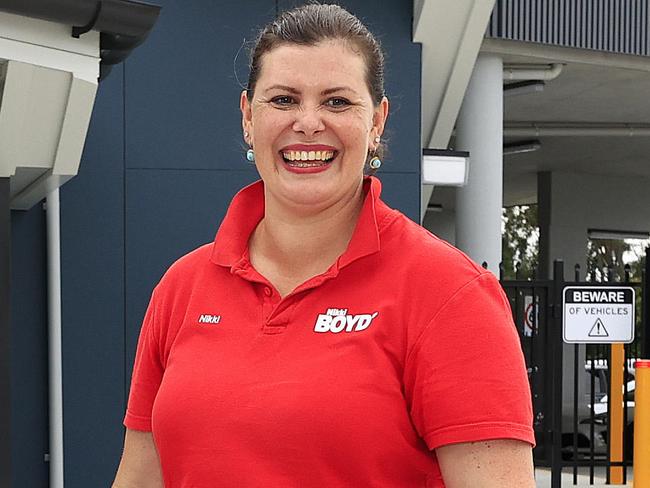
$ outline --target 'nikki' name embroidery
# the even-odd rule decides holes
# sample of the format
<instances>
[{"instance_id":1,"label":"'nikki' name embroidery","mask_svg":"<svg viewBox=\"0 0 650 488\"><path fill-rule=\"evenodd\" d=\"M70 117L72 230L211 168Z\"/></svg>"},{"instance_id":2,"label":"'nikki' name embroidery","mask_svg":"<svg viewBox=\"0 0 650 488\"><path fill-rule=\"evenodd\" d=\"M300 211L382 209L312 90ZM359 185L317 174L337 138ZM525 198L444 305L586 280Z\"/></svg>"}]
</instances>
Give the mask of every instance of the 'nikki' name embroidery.
<instances>
[{"instance_id":1,"label":"'nikki' name embroidery","mask_svg":"<svg viewBox=\"0 0 650 488\"><path fill-rule=\"evenodd\" d=\"M221 316L219 315L201 314L198 320L199 323L214 324L219 324L221 320Z\"/></svg>"}]
</instances>

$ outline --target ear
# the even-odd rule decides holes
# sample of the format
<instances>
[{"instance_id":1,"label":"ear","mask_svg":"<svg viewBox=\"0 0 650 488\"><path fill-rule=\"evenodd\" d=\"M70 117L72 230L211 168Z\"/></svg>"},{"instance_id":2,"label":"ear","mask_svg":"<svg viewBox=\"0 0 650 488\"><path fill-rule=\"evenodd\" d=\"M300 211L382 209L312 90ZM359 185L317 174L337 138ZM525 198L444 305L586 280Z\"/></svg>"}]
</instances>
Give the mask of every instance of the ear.
<instances>
[{"instance_id":1,"label":"ear","mask_svg":"<svg viewBox=\"0 0 650 488\"><path fill-rule=\"evenodd\" d=\"M377 136L381 137L384 131L385 124L388 116L389 110L389 103L388 99L384 96L377 107L375 107L373 115L372 128L370 132L370 147L375 147L375 143L374 141Z\"/></svg>"},{"instance_id":2,"label":"ear","mask_svg":"<svg viewBox=\"0 0 650 488\"><path fill-rule=\"evenodd\" d=\"M249 133L249 138L246 142L250 145L252 140L253 135L252 126L252 114L251 105L249 102L247 95L247 90L243 90L240 96L240 108L242 115L242 127L243 131Z\"/></svg>"}]
</instances>

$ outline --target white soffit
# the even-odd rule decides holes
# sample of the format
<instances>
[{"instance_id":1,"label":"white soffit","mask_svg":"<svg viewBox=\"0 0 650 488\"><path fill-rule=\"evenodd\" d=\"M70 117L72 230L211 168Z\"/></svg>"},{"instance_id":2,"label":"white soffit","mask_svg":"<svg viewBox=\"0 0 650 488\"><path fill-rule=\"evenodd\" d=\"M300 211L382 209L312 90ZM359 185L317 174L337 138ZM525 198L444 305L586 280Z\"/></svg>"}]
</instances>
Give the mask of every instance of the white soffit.
<instances>
[{"instance_id":1,"label":"white soffit","mask_svg":"<svg viewBox=\"0 0 650 488\"><path fill-rule=\"evenodd\" d=\"M96 83L99 75L99 32L91 31L76 39L71 36L71 26L0 12L0 59L12 60L73 73L75 77Z\"/></svg>"},{"instance_id":2,"label":"white soffit","mask_svg":"<svg viewBox=\"0 0 650 488\"><path fill-rule=\"evenodd\" d=\"M413 40L422 44L421 139L422 147L447 148L476 59L480 49L495 0L415 0L414 5L414 13ZM422 191L422 216L426 210L432 191L432 186L425 186Z\"/></svg>"},{"instance_id":3,"label":"white soffit","mask_svg":"<svg viewBox=\"0 0 650 488\"><path fill-rule=\"evenodd\" d=\"M650 71L650 57L615 53L578 48L559 46L505 39L485 38L481 47L481 52L502 55L505 63L509 57L516 56L527 59L531 63L549 63L578 64L617 68L639 71Z\"/></svg>"},{"instance_id":4,"label":"white soffit","mask_svg":"<svg viewBox=\"0 0 650 488\"><path fill-rule=\"evenodd\" d=\"M28 209L50 192L77 174L98 84L99 70L99 33L91 31L78 39L72 38L70 26L0 12L0 60L2 76L0 98L0 177L10 177L11 205L13 209Z\"/></svg>"}]
</instances>

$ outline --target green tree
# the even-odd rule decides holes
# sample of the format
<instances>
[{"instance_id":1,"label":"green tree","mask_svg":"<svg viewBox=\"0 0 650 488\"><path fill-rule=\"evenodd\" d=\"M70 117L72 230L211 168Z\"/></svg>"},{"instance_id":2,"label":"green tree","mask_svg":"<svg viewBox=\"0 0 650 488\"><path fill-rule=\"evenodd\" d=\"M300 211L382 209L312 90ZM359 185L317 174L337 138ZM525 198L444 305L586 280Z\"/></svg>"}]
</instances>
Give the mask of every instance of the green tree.
<instances>
[{"instance_id":1,"label":"green tree","mask_svg":"<svg viewBox=\"0 0 650 488\"><path fill-rule=\"evenodd\" d=\"M624 278L625 264L629 264L630 268L630 281L640 281L642 271L645 267L646 251L647 241L634 239L589 239L587 247L587 281L605 281L605 270L611 270L611 276L613 281L622 281Z\"/></svg>"},{"instance_id":2,"label":"green tree","mask_svg":"<svg viewBox=\"0 0 650 488\"><path fill-rule=\"evenodd\" d=\"M589 239L587 247L587 272L586 277L587 281L595 281L599 282L608 280L607 271L611 274L612 281L622 280L624 276L624 264L623 255L630 250L630 246L624 239Z\"/></svg>"},{"instance_id":3,"label":"green tree","mask_svg":"<svg viewBox=\"0 0 650 488\"><path fill-rule=\"evenodd\" d=\"M504 275L504 279L532 279L538 266L539 254L539 231L537 209L537 205L517 205L503 208L502 217L502 255Z\"/></svg>"},{"instance_id":4,"label":"green tree","mask_svg":"<svg viewBox=\"0 0 650 488\"><path fill-rule=\"evenodd\" d=\"M607 281L607 269L611 275L611 281L619 282L624 280L625 274L625 264L629 264L631 286L635 286L636 290L635 312L636 322L635 342L628 347L631 357L639 357L641 353L641 340L644 334L642 320L642 288L638 285L642 278L642 271L645 267L647 241L628 239L589 239L587 247L587 281L594 281L598 282ZM587 357L592 358L606 358L606 351L601 347L592 345L587 347Z\"/></svg>"}]
</instances>

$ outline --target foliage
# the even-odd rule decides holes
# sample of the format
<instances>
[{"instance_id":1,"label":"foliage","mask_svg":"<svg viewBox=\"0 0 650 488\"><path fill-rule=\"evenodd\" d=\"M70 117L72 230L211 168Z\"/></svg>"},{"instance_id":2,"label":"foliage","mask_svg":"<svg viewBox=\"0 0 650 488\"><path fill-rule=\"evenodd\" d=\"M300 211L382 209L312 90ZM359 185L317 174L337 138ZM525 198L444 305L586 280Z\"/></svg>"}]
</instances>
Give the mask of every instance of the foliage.
<instances>
[{"instance_id":1,"label":"foliage","mask_svg":"<svg viewBox=\"0 0 650 488\"><path fill-rule=\"evenodd\" d=\"M626 346L628 357L641 357L641 341L644 333L642 325L642 306L643 300L642 287L638 285L642 279L642 272L645 268L647 241L626 239L589 239L587 247L587 271L586 280L600 282L609 281L620 282L625 280L625 264L629 265L630 281L636 283L635 318L636 318L634 343ZM587 358L606 358L608 349L590 344L587 348Z\"/></svg>"},{"instance_id":2,"label":"foliage","mask_svg":"<svg viewBox=\"0 0 650 488\"><path fill-rule=\"evenodd\" d=\"M643 250L643 246L633 245L630 240L618 239L589 239L587 249L587 273L586 277L587 281L623 281L625 276L625 264L629 262L630 268L630 279L640 281L641 277L641 272L644 268L645 264L645 254ZM611 280L607 277L608 273L611 277Z\"/></svg>"},{"instance_id":3,"label":"foliage","mask_svg":"<svg viewBox=\"0 0 650 488\"><path fill-rule=\"evenodd\" d=\"M503 275L504 279L529 279L533 278L538 265L539 255L539 232L537 210L537 205L519 205L503 208L502 219L502 249Z\"/></svg>"}]
</instances>

